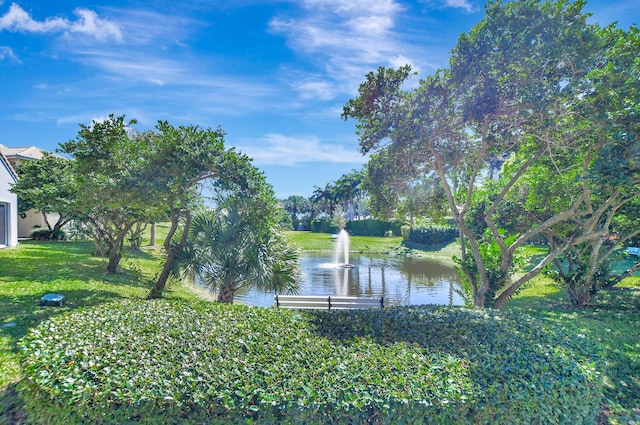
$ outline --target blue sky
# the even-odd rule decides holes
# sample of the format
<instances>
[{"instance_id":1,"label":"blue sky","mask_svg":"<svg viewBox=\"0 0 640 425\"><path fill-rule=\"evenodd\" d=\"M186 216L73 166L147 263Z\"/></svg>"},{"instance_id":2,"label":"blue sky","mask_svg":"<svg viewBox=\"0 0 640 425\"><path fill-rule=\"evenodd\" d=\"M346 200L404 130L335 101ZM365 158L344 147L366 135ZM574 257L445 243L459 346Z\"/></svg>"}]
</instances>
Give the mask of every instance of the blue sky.
<instances>
[{"instance_id":1,"label":"blue sky","mask_svg":"<svg viewBox=\"0 0 640 425\"><path fill-rule=\"evenodd\" d=\"M461 32L466 32L483 17L483 2L472 0L274 0L203 0L187 2L156 0L54 0L0 0L0 144L16 147L33 145L53 151L60 143L75 138L80 125L114 114L138 119L140 131L153 127L158 120L168 120L172 125L191 124L214 128L220 126L227 132L226 142L254 158L254 164L263 171L281 199L290 195L310 196L315 185L322 186L363 165L366 159L359 154L353 121L341 121L342 105L355 94L366 73L380 66L412 65L423 77L448 64L449 53ZM640 21L640 2L636 0L607 1L597 0L588 2L585 10L594 14L592 20L604 25L616 21L625 28Z\"/></svg>"}]
</instances>

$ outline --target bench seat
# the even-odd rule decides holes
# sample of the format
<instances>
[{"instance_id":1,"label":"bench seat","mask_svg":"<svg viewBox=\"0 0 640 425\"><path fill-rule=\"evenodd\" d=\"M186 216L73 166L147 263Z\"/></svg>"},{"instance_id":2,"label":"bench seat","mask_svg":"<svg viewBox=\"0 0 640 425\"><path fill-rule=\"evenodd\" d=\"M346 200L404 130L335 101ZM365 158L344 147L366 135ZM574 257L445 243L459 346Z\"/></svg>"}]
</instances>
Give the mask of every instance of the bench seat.
<instances>
[{"instance_id":1,"label":"bench seat","mask_svg":"<svg viewBox=\"0 0 640 425\"><path fill-rule=\"evenodd\" d=\"M375 298L363 297L335 296L307 296L285 295L275 295L274 300L276 307L280 308L299 309L355 309L372 308L376 307L380 308L384 308L384 297Z\"/></svg>"}]
</instances>

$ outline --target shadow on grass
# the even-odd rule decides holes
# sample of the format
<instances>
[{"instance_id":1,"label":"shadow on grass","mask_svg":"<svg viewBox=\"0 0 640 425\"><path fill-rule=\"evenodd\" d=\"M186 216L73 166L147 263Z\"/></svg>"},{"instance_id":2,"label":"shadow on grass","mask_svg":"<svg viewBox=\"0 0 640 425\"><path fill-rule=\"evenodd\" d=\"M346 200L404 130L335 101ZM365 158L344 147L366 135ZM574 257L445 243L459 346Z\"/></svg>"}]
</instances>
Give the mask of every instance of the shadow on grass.
<instances>
[{"instance_id":1,"label":"shadow on grass","mask_svg":"<svg viewBox=\"0 0 640 425\"><path fill-rule=\"evenodd\" d=\"M13 383L6 388L0 391L0 425L21 425L27 423L27 413L18 393L17 387L18 383Z\"/></svg>"}]
</instances>

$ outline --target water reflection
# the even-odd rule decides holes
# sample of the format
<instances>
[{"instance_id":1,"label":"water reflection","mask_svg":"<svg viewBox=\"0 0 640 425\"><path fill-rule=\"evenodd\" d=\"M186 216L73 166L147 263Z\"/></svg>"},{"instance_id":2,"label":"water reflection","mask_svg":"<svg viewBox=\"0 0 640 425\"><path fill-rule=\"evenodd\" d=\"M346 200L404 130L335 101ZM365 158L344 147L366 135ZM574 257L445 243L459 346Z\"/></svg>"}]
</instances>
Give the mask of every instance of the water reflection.
<instances>
[{"instance_id":1,"label":"water reflection","mask_svg":"<svg viewBox=\"0 0 640 425\"><path fill-rule=\"evenodd\" d=\"M376 297L385 296L385 305L413 305L426 304L459 305L464 303L456 290L460 288L459 277L453 269L439 263L423 259L375 255L358 255L352 254L349 261L356 267L348 269L340 268L330 263L326 255L305 255L301 258L300 265L302 271L300 295L328 295ZM273 293L264 293L254 290L236 294L236 301L256 306L273 306Z\"/></svg>"}]
</instances>

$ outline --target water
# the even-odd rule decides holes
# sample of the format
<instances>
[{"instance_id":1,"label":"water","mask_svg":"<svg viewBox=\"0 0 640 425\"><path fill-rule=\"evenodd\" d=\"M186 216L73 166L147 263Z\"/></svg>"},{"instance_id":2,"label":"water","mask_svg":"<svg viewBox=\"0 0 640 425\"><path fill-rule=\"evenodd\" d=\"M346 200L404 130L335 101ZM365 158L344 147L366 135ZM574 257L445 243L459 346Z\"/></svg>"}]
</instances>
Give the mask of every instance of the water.
<instances>
[{"instance_id":1,"label":"water","mask_svg":"<svg viewBox=\"0 0 640 425\"><path fill-rule=\"evenodd\" d=\"M385 296L385 305L415 305L426 304L459 305L464 303L456 290L460 288L459 277L452 268L430 260L410 258L400 256L352 254L348 260L353 268L341 268L342 262L321 254L307 254L301 257L300 266L302 271L300 295L326 295L376 297ZM264 293L254 290L236 293L235 301L255 306L270 306L274 304L273 293Z\"/></svg>"}]
</instances>

